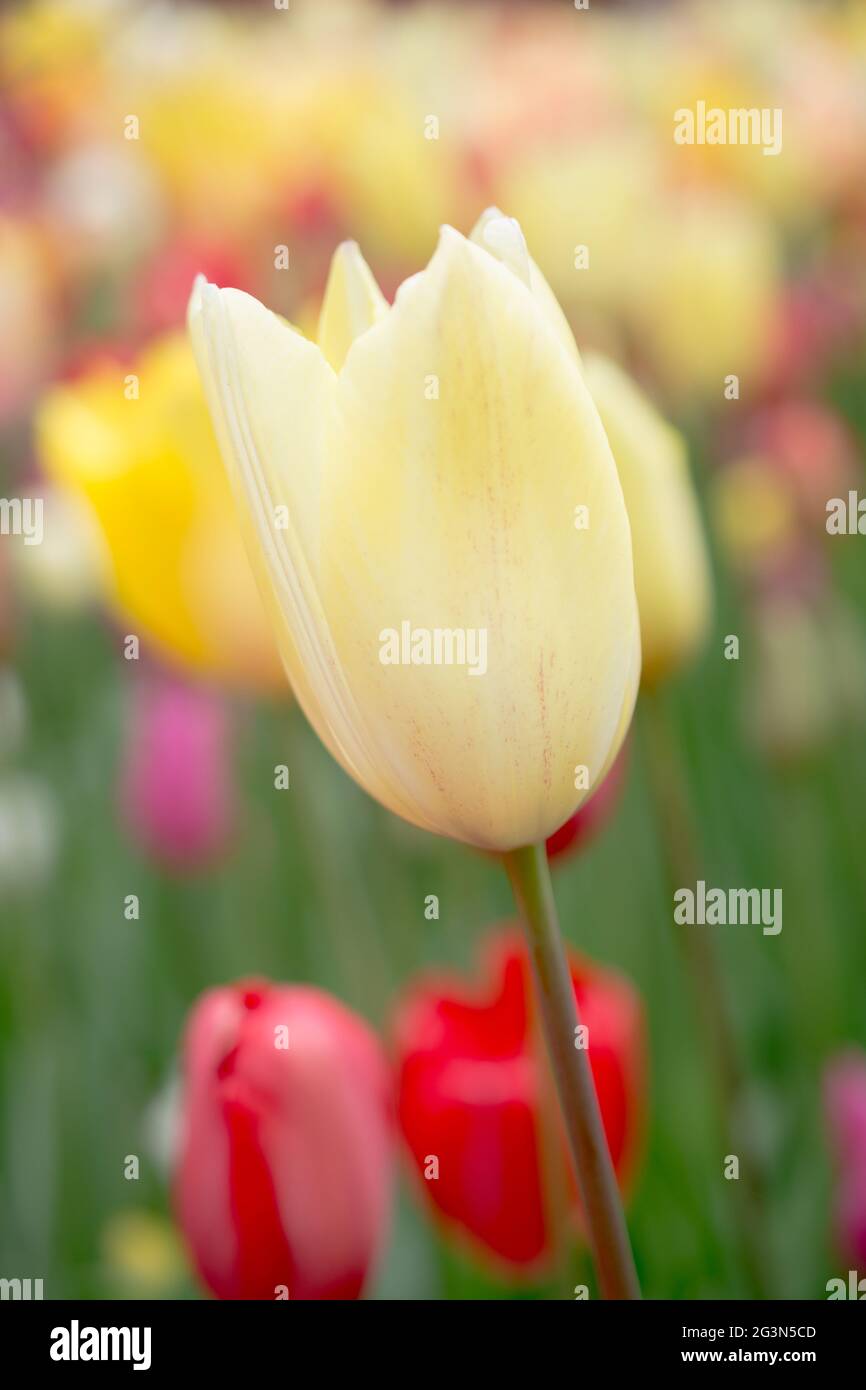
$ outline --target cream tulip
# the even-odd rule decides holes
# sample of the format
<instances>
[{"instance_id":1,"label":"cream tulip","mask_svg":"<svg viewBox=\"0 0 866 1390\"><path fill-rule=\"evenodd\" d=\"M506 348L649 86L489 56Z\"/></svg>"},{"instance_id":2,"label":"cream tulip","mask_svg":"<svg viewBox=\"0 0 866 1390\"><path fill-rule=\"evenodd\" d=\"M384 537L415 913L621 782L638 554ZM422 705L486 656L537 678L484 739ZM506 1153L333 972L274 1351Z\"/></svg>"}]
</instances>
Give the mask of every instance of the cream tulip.
<instances>
[{"instance_id":1,"label":"cream tulip","mask_svg":"<svg viewBox=\"0 0 866 1390\"><path fill-rule=\"evenodd\" d=\"M651 687L686 663L705 635L710 619L711 591L708 555L697 502L689 473L685 443L679 433L660 417L644 394L618 366L600 355L588 355L584 361L584 375L600 415L616 460L631 525L636 590L640 615L643 683Z\"/></svg>"},{"instance_id":2,"label":"cream tulip","mask_svg":"<svg viewBox=\"0 0 866 1390\"><path fill-rule=\"evenodd\" d=\"M389 309L354 244L337 249L315 345L246 294L199 282L190 301L190 329L223 456L238 495L251 553L269 599L287 672L300 703L324 743L352 777L390 810L422 828L492 851L541 842L577 808L614 759L630 721L641 660L628 518L614 460L563 314L529 256L518 224L491 211L468 240L446 226L427 269L406 281ZM589 524L576 528L577 508Z\"/></svg>"}]
</instances>

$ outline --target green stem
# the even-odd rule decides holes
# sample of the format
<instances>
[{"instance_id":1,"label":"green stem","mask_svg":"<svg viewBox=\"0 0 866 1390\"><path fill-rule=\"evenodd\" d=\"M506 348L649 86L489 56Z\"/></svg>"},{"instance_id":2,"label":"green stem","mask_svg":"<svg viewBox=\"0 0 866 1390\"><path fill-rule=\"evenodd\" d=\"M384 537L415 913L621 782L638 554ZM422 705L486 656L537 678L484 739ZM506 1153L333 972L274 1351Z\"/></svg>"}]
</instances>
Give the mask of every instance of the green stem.
<instances>
[{"instance_id":1,"label":"green stem","mask_svg":"<svg viewBox=\"0 0 866 1390\"><path fill-rule=\"evenodd\" d=\"M641 1297L619 1191L603 1128L587 1050L576 1046L578 1016L574 992L559 928L544 843L504 853L503 861L526 926L535 975L541 1021L564 1118L602 1296L609 1299L637 1299Z\"/></svg>"}]
</instances>

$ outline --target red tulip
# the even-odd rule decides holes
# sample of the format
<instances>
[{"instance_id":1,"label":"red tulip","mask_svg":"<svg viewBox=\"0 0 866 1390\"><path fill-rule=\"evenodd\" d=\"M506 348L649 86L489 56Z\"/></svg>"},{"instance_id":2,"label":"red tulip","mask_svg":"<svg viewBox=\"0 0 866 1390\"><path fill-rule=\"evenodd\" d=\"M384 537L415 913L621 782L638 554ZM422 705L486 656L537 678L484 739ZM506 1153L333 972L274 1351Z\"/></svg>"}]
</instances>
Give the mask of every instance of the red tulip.
<instances>
[{"instance_id":1,"label":"red tulip","mask_svg":"<svg viewBox=\"0 0 866 1390\"><path fill-rule=\"evenodd\" d=\"M389 1200L392 1135L389 1111L390 1076L383 1050L370 1027L331 996L312 987L246 982L207 992L194 1007L186 1031L182 1134L175 1193L179 1222L203 1280L219 1299L356 1299L359 1295L385 1231Z\"/></svg>"},{"instance_id":2,"label":"red tulip","mask_svg":"<svg viewBox=\"0 0 866 1390\"><path fill-rule=\"evenodd\" d=\"M576 1226L579 1208L542 1044L532 1023L531 966L522 938L508 930L488 942L483 986L474 990L458 978L430 979L412 987L399 1008L395 1028L399 1083L399 1121L424 1193L446 1225L468 1235L483 1249L513 1268L529 1270L553 1254L562 1217L551 1211L551 1190L542 1175L558 1174L559 1205ZM590 1059L609 1147L621 1184L627 1184L634 1167L641 1125L644 1054L642 1009L636 990L623 978L573 954L570 963L581 1020L587 1026Z\"/></svg>"},{"instance_id":3,"label":"red tulip","mask_svg":"<svg viewBox=\"0 0 866 1390\"><path fill-rule=\"evenodd\" d=\"M582 850L601 831L611 818L624 788L629 745L625 742L601 784L573 815L548 838L546 844L548 859L552 862L568 858Z\"/></svg>"}]
</instances>

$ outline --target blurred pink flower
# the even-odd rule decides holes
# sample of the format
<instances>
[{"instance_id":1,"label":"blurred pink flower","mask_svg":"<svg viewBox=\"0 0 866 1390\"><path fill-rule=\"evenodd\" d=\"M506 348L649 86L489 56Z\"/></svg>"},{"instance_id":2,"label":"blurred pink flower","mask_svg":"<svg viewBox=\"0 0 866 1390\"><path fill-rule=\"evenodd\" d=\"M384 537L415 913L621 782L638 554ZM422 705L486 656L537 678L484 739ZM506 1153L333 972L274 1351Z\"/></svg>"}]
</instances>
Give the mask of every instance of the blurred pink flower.
<instances>
[{"instance_id":1,"label":"blurred pink flower","mask_svg":"<svg viewBox=\"0 0 866 1390\"><path fill-rule=\"evenodd\" d=\"M175 871L192 871L212 863L229 845L236 823L235 791L231 761L231 731L228 707L216 692L183 683L176 678L150 672L133 691L128 705L121 796L123 818L134 841L151 857Z\"/></svg>"},{"instance_id":2,"label":"blurred pink flower","mask_svg":"<svg viewBox=\"0 0 866 1390\"><path fill-rule=\"evenodd\" d=\"M853 1048L836 1056L827 1066L824 1076L824 1094L828 1128L837 1166L837 1182L834 1204L834 1221L837 1243L844 1256L853 1260L859 1268L866 1268L866 1052Z\"/></svg>"},{"instance_id":3,"label":"blurred pink flower","mask_svg":"<svg viewBox=\"0 0 866 1390\"><path fill-rule=\"evenodd\" d=\"M754 411L747 427L746 451L763 459L777 470L790 490L799 511L806 521L823 525L826 519L826 503L829 498L844 494L849 487L855 487L858 479L855 445L843 420L823 403L793 395Z\"/></svg>"},{"instance_id":4,"label":"blurred pink flower","mask_svg":"<svg viewBox=\"0 0 866 1390\"><path fill-rule=\"evenodd\" d=\"M768 384L773 389L783 391L806 389L829 370L835 355L855 343L861 327L857 285L850 285L845 270L837 266L787 287L777 301Z\"/></svg>"},{"instance_id":5,"label":"blurred pink flower","mask_svg":"<svg viewBox=\"0 0 866 1390\"><path fill-rule=\"evenodd\" d=\"M133 332L145 338L183 326L192 285L197 275L202 273L208 280L246 290L254 288L251 273L241 257L231 247L190 237L179 237L160 247L140 269L131 285Z\"/></svg>"}]
</instances>

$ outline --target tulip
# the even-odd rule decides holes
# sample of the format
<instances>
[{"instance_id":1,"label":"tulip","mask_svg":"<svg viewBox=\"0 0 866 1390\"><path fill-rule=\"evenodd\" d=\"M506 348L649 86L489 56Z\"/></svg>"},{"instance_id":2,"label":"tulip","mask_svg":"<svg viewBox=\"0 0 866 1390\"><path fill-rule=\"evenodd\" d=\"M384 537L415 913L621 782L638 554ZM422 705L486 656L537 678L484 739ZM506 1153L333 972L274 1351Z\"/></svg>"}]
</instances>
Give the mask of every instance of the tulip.
<instances>
[{"instance_id":1,"label":"tulip","mask_svg":"<svg viewBox=\"0 0 866 1390\"><path fill-rule=\"evenodd\" d=\"M627 310L634 335L642 347L654 375L680 401L706 400L723 406L727 376L737 374L744 396L771 366L774 319L780 283L778 235L774 226L755 204L733 196L697 189L657 198L647 209L639 240L643 272Z\"/></svg>"},{"instance_id":2,"label":"tulip","mask_svg":"<svg viewBox=\"0 0 866 1390\"><path fill-rule=\"evenodd\" d=\"M685 444L680 435L659 416L647 398L613 362L594 354L584 360L585 376L611 444L625 496L631 528L643 661L641 677L645 685L656 685L685 663L706 635L710 612L710 584L709 563L701 520L689 473Z\"/></svg>"},{"instance_id":3,"label":"tulip","mask_svg":"<svg viewBox=\"0 0 866 1390\"><path fill-rule=\"evenodd\" d=\"M183 684L174 678L154 675L146 677L133 692L127 717L125 763L122 776L121 801L123 815L133 839L156 860L175 870L192 870L209 864L223 852L232 837L236 815L230 752L229 710L217 693Z\"/></svg>"},{"instance_id":4,"label":"tulip","mask_svg":"<svg viewBox=\"0 0 866 1390\"><path fill-rule=\"evenodd\" d=\"M226 462L250 526L252 555L271 595L282 651L298 700L323 741L348 772L388 808L416 825L485 849L506 850L541 841L565 821L587 793L576 788L575 766L586 766L591 788L615 758L631 716L640 657L628 521L613 457L583 377L569 328L511 218L484 218L471 242L446 226L427 270L405 282L389 309L355 246L337 250L323 308L317 347L243 293L200 283L190 305L190 330ZM467 664L424 664L402 647L395 664L385 663L387 634L401 632L406 622L415 633L485 634L487 669L474 680ZM588 509L586 530L573 525L578 506Z\"/></svg>"},{"instance_id":5,"label":"tulip","mask_svg":"<svg viewBox=\"0 0 866 1390\"><path fill-rule=\"evenodd\" d=\"M459 979L427 979L412 985L399 1005L395 1025L399 1122L425 1197L448 1229L464 1237L513 1272L538 1272L556 1251L553 1193L545 1190L544 1172L565 1165L564 1137L555 1128L556 1154L544 1154L544 1144L556 1117L546 1113L549 1096L546 1068L531 1021L530 960L519 935L504 931L487 940L483 983L475 989ZM629 1187L638 1155L645 1082L642 1006L635 990L625 979L570 952L571 979L587 1034L589 1058L611 1156L622 1187ZM575 1190L569 1183L563 1193L574 1227L579 1210Z\"/></svg>"},{"instance_id":6,"label":"tulip","mask_svg":"<svg viewBox=\"0 0 866 1390\"><path fill-rule=\"evenodd\" d=\"M828 1127L836 1159L838 1176L834 1207L834 1218L837 1240L840 1250L860 1268L866 1266L866 1055L861 1050L852 1048L849 1052L835 1057L825 1070L824 1093Z\"/></svg>"},{"instance_id":7,"label":"tulip","mask_svg":"<svg viewBox=\"0 0 866 1390\"><path fill-rule=\"evenodd\" d=\"M755 412L746 429L746 448L748 453L763 459L776 470L789 489L798 511L808 526L823 528L826 522L828 498L846 495L849 488L855 488L859 477L856 446L842 418L820 403L806 398L791 397L782 399Z\"/></svg>"},{"instance_id":8,"label":"tulip","mask_svg":"<svg viewBox=\"0 0 866 1390\"><path fill-rule=\"evenodd\" d=\"M446 226L427 269L403 283L390 309L354 244L337 251L322 307L318 344L313 344L245 294L198 282L189 307L190 330L226 465L232 477L295 694L322 740L348 773L389 809L419 827L501 853L530 935L543 1020L605 1297L639 1297L634 1264L586 1058L572 1046L575 1007L555 917L543 844L605 776L627 732L636 694L641 651L628 519L613 458L565 317L529 253L518 223L491 209L467 240Z\"/></svg>"},{"instance_id":9,"label":"tulip","mask_svg":"<svg viewBox=\"0 0 866 1390\"><path fill-rule=\"evenodd\" d=\"M593 794L546 842L546 849L549 861L558 863L582 851L604 827L616 809L625 783L628 745L624 745L611 768L600 785Z\"/></svg>"},{"instance_id":10,"label":"tulip","mask_svg":"<svg viewBox=\"0 0 866 1390\"><path fill-rule=\"evenodd\" d=\"M110 559L109 598L117 613L170 662L189 672L253 691L279 690L282 677L276 650L248 562L189 347L181 335L158 339L135 363L122 366L102 362L73 383L54 387L44 397L36 414L37 441L41 464L54 480L85 499L99 526Z\"/></svg>"},{"instance_id":11,"label":"tulip","mask_svg":"<svg viewBox=\"0 0 866 1390\"><path fill-rule=\"evenodd\" d=\"M387 1063L378 1040L367 1025L335 999L316 988L249 981L208 991L194 1006L186 1031L180 1148L175 1179L176 1207L180 1226L203 1281L219 1299L357 1299L382 1242L388 1212L392 1140Z\"/></svg>"}]
</instances>

